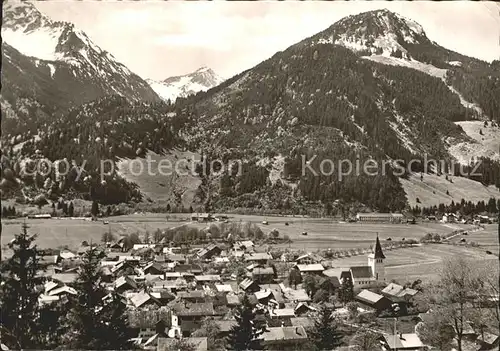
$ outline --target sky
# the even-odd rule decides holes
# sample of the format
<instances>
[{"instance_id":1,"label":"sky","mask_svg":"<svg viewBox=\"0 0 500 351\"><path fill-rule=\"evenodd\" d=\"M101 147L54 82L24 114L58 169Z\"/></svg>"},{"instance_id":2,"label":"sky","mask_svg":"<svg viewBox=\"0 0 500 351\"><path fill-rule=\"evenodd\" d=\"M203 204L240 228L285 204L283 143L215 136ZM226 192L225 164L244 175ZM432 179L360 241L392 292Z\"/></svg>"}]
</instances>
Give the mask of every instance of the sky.
<instances>
[{"instance_id":1,"label":"sky","mask_svg":"<svg viewBox=\"0 0 500 351\"><path fill-rule=\"evenodd\" d=\"M84 31L97 45L113 54L117 59L143 78L162 80L170 76L186 74L206 65L226 79L251 67L299 41L325 29L345 16L375 9L386 8L420 23L430 39L449 49L487 61L500 58L500 5L492 2L477 2L457 1L435 2L419 1L413 2L357 1L353 2L339 1L279 1L234 2L220 1L203 2L185 1L87 1L52 0L34 3L37 8L52 19L71 22Z\"/></svg>"}]
</instances>

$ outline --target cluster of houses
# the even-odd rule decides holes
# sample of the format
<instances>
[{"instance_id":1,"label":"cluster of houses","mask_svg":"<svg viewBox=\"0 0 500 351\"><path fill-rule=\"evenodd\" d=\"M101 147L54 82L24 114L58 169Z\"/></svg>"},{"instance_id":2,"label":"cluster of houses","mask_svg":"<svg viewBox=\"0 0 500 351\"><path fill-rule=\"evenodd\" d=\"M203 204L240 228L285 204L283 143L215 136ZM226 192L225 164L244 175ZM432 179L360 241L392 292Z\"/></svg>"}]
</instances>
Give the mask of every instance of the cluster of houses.
<instances>
[{"instance_id":1,"label":"cluster of houses","mask_svg":"<svg viewBox=\"0 0 500 351\"><path fill-rule=\"evenodd\" d=\"M308 338L306 329L314 323L312 318L318 309L304 289L285 285L278 277L272 256L266 252L257 252L252 241L237 241L232 244L213 243L189 250L160 244L138 244L129 252L124 252L123 239L107 245L107 257L100 262L107 288L120 294L127 305L130 323L137 333L134 341L140 348L148 350L164 350L178 338L185 338L199 350L207 350L207 338L196 337L195 331L199 329L206 318L213 319L219 329L220 338L226 337L235 323L234 308L240 305L244 294L257 311L257 319L266 329L261 336L262 342L269 350L297 350ZM377 236L374 250L368 257L368 265L342 268L325 268L322 263L323 259L315 254L307 254L293 258L290 266L304 276L310 274L315 275L320 286L333 294L345 279L351 279L356 291L360 291L355 298L363 311L377 314L397 306L402 313L419 292L393 283L387 284L385 274L385 256ZM90 247L83 247L76 252L62 251L54 258L53 267L49 270L44 292L40 297L40 304L49 304L77 291L71 285L76 280L79 258ZM419 350L425 348L416 334L399 334L380 338L386 350ZM244 275L232 269L236 262L244 271ZM380 293L374 292L372 288L377 288Z\"/></svg>"}]
</instances>

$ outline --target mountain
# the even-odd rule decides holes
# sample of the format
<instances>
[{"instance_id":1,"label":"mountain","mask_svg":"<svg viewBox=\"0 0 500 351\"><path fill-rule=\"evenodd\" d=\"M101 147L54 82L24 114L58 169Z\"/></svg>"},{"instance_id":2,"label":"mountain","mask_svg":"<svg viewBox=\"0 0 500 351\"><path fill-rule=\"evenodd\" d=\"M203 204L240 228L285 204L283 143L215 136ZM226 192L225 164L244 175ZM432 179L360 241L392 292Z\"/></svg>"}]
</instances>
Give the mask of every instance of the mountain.
<instances>
[{"instance_id":1,"label":"mountain","mask_svg":"<svg viewBox=\"0 0 500 351\"><path fill-rule=\"evenodd\" d=\"M447 195L446 186L459 171L451 167L456 159L466 164L464 175L479 184L500 186L500 165L491 154L494 141L482 142L482 134L462 122L474 119L489 126L481 132L493 140L500 120L500 69L496 63L491 64L450 51L431 41L417 23L385 10L377 10L349 17L310 37L208 90L176 99L175 104L134 102L124 98L106 97L72 109L59 120L44 127L40 140L32 140L23 146L22 153L27 156L43 155L52 159L89 159L96 170L99 165L99 158L113 159L123 165L136 158L143 162L148 153L169 154L175 159L174 150L198 152L206 158L206 164L196 164L196 189L190 188L188 196L172 183L169 198L192 199L194 208L222 211L240 208L248 208L288 213L345 211L343 204L349 204L355 209L369 208L384 211L400 211L415 203L415 179L424 185L426 172L440 178L431 182L439 185L440 199L453 199L456 194ZM108 201L137 198L136 188L122 186L118 179L147 184L122 173L108 177L106 185L95 183L94 197L106 195ZM463 150L483 150L484 161L479 168L480 176L466 176L473 165L459 153ZM212 160L239 160L242 168L238 173L232 168L210 169ZM376 174L348 169L347 162L361 166L370 160L377 162ZM428 168L426 162L429 158L445 162ZM72 189L88 189L88 184L71 184ZM117 194L114 200L109 196L111 187ZM162 186L149 188L161 191Z\"/></svg>"},{"instance_id":2,"label":"mountain","mask_svg":"<svg viewBox=\"0 0 500 351\"><path fill-rule=\"evenodd\" d=\"M33 4L26 2L4 2L2 32L2 85L10 88L2 90L2 107L9 111L9 120L2 121L4 133L15 135L27 129L34 133L46 120L40 116L59 114L74 106L108 95L116 94L134 101L159 101L159 98L146 82L115 59L112 55L95 44L84 32L67 22L53 21L39 12Z\"/></svg>"},{"instance_id":3,"label":"mountain","mask_svg":"<svg viewBox=\"0 0 500 351\"><path fill-rule=\"evenodd\" d=\"M219 76L211 69L207 67L202 67L195 71L186 75L170 77L162 81L147 80L147 81L155 92L165 101L171 100L173 103L177 97L186 97L201 91L206 91L218 85L225 80Z\"/></svg>"}]
</instances>

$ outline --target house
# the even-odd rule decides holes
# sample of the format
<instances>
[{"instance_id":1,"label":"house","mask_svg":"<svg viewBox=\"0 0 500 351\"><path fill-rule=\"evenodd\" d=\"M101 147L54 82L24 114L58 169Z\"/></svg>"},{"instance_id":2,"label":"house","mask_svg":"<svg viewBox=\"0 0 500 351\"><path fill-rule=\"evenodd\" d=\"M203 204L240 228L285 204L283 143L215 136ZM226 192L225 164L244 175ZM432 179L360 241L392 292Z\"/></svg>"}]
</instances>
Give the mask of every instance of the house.
<instances>
[{"instance_id":1,"label":"house","mask_svg":"<svg viewBox=\"0 0 500 351\"><path fill-rule=\"evenodd\" d=\"M133 279L128 276L122 276L115 280L114 285L113 287L116 292L120 293L124 292L128 290L136 290L138 286L137 285L137 284Z\"/></svg>"},{"instance_id":2,"label":"house","mask_svg":"<svg viewBox=\"0 0 500 351\"><path fill-rule=\"evenodd\" d=\"M262 268L260 267L256 267L258 268L254 268L251 274L253 280L259 284L264 283L272 283L274 280L275 276L275 272L273 268L271 267Z\"/></svg>"},{"instance_id":3,"label":"house","mask_svg":"<svg viewBox=\"0 0 500 351\"><path fill-rule=\"evenodd\" d=\"M152 290L155 291L167 290L173 293L179 292L187 289L187 282L185 279L179 278L175 280L163 281L157 281L153 282Z\"/></svg>"},{"instance_id":4,"label":"house","mask_svg":"<svg viewBox=\"0 0 500 351\"><path fill-rule=\"evenodd\" d=\"M191 291L183 291L178 293L177 296L180 300L183 300L194 303L198 303L205 302L206 296L205 292L202 290L195 290Z\"/></svg>"},{"instance_id":5,"label":"house","mask_svg":"<svg viewBox=\"0 0 500 351\"><path fill-rule=\"evenodd\" d=\"M409 288L404 288L403 286L393 283L391 283L381 291L383 295L389 298L393 301L410 301L418 292L417 290Z\"/></svg>"},{"instance_id":6,"label":"house","mask_svg":"<svg viewBox=\"0 0 500 351\"><path fill-rule=\"evenodd\" d=\"M78 278L78 274L76 273L55 273L51 275L51 279L55 281L57 281L64 284L70 284L74 283L77 279Z\"/></svg>"},{"instance_id":7,"label":"house","mask_svg":"<svg viewBox=\"0 0 500 351\"><path fill-rule=\"evenodd\" d=\"M213 307L213 303L209 302L199 303L191 303L186 302L182 303L178 303L172 306L172 310L175 315L179 317L197 319L197 317L201 318L203 317L207 317L215 315L215 312Z\"/></svg>"},{"instance_id":8,"label":"house","mask_svg":"<svg viewBox=\"0 0 500 351\"><path fill-rule=\"evenodd\" d=\"M205 337L187 337L183 338L189 345L193 345L193 351L208 351L208 339ZM177 339L173 338L159 338L157 342L157 351L164 351L171 350L177 341Z\"/></svg>"},{"instance_id":9,"label":"house","mask_svg":"<svg viewBox=\"0 0 500 351\"><path fill-rule=\"evenodd\" d=\"M171 280L169 281L176 280L182 278L182 273L178 272L165 272L163 275L165 280Z\"/></svg>"},{"instance_id":10,"label":"house","mask_svg":"<svg viewBox=\"0 0 500 351\"><path fill-rule=\"evenodd\" d=\"M257 282L256 282L249 278L248 278L239 283L239 287L243 290L248 293L251 293L259 290L260 289Z\"/></svg>"},{"instance_id":11,"label":"house","mask_svg":"<svg viewBox=\"0 0 500 351\"><path fill-rule=\"evenodd\" d=\"M387 350L425 350L426 346L421 341L417 334L413 333L408 334L386 335L381 336L381 340Z\"/></svg>"},{"instance_id":12,"label":"house","mask_svg":"<svg viewBox=\"0 0 500 351\"><path fill-rule=\"evenodd\" d=\"M485 332L481 334L480 333L476 341L476 343L480 346L479 350L491 350L497 346L497 350L500 343L500 337L497 335L491 333Z\"/></svg>"},{"instance_id":13,"label":"house","mask_svg":"<svg viewBox=\"0 0 500 351\"><path fill-rule=\"evenodd\" d=\"M386 222L391 223L400 223L403 221L404 217L401 213L358 213L356 216L357 221L364 222L375 222L382 223Z\"/></svg>"},{"instance_id":14,"label":"house","mask_svg":"<svg viewBox=\"0 0 500 351\"><path fill-rule=\"evenodd\" d=\"M56 256L55 257L55 263L58 264L66 260L76 260L76 259L78 256L72 252L70 251L62 251Z\"/></svg>"},{"instance_id":15,"label":"house","mask_svg":"<svg viewBox=\"0 0 500 351\"><path fill-rule=\"evenodd\" d=\"M298 257L295 261L297 265L301 264L302 265L316 264L321 263L322 259L322 258L315 254L309 253L303 255Z\"/></svg>"},{"instance_id":16,"label":"house","mask_svg":"<svg viewBox=\"0 0 500 351\"><path fill-rule=\"evenodd\" d=\"M324 268L321 264L318 263L314 264L297 264L295 267L300 271L301 275L308 274L315 274L319 275L320 273L321 275L324 270Z\"/></svg>"},{"instance_id":17,"label":"house","mask_svg":"<svg viewBox=\"0 0 500 351\"><path fill-rule=\"evenodd\" d=\"M209 222L214 220L213 216L211 214L207 213L193 213L191 216L191 221L204 222Z\"/></svg>"},{"instance_id":18,"label":"house","mask_svg":"<svg viewBox=\"0 0 500 351\"><path fill-rule=\"evenodd\" d=\"M219 330L218 336L222 338L224 338L228 336L230 331L233 327L237 326L237 322L234 320L218 320L214 323L218 326Z\"/></svg>"},{"instance_id":19,"label":"house","mask_svg":"<svg viewBox=\"0 0 500 351\"><path fill-rule=\"evenodd\" d=\"M160 256L162 261L166 263L178 263L182 264L186 262L186 258L184 255L178 254L168 253L164 253L161 255L157 255Z\"/></svg>"},{"instance_id":20,"label":"house","mask_svg":"<svg viewBox=\"0 0 500 351\"><path fill-rule=\"evenodd\" d=\"M295 315L298 316L314 311L317 311L317 309L313 307L312 307L307 304L303 302L299 302L294 309Z\"/></svg>"},{"instance_id":21,"label":"house","mask_svg":"<svg viewBox=\"0 0 500 351\"><path fill-rule=\"evenodd\" d=\"M150 293L152 297L156 298L163 306L174 300L175 300L176 296L168 291L160 291L156 292L152 292Z\"/></svg>"},{"instance_id":22,"label":"house","mask_svg":"<svg viewBox=\"0 0 500 351\"><path fill-rule=\"evenodd\" d=\"M130 302L133 307L138 308L142 308L144 307L153 305L159 307L161 306L161 302L150 294L145 292L141 292L137 293L134 293L130 294Z\"/></svg>"},{"instance_id":23,"label":"house","mask_svg":"<svg viewBox=\"0 0 500 351\"><path fill-rule=\"evenodd\" d=\"M227 284L215 284L215 289L216 287L217 292L228 293L232 293L233 291L231 285Z\"/></svg>"},{"instance_id":24,"label":"house","mask_svg":"<svg viewBox=\"0 0 500 351\"><path fill-rule=\"evenodd\" d=\"M281 309L271 309L269 312L269 314L270 318L275 319L282 319L295 317L295 310L292 308L285 308Z\"/></svg>"},{"instance_id":25,"label":"house","mask_svg":"<svg viewBox=\"0 0 500 351\"><path fill-rule=\"evenodd\" d=\"M273 259L272 258L271 255L267 253L252 253L245 256L245 261L252 263L267 264L268 261Z\"/></svg>"},{"instance_id":26,"label":"house","mask_svg":"<svg viewBox=\"0 0 500 351\"><path fill-rule=\"evenodd\" d=\"M254 243L252 241L248 240L244 241L238 241L233 244L233 250L236 251L253 251L254 247Z\"/></svg>"},{"instance_id":27,"label":"house","mask_svg":"<svg viewBox=\"0 0 500 351\"><path fill-rule=\"evenodd\" d=\"M392 305L392 301L387 298L383 296L370 291L363 289L355 298L355 300L366 306L379 312L385 310L390 309Z\"/></svg>"},{"instance_id":28,"label":"house","mask_svg":"<svg viewBox=\"0 0 500 351\"><path fill-rule=\"evenodd\" d=\"M203 270L201 266L197 264L179 264L174 267L174 271L177 272L186 273L199 274L203 273Z\"/></svg>"},{"instance_id":29,"label":"house","mask_svg":"<svg viewBox=\"0 0 500 351\"><path fill-rule=\"evenodd\" d=\"M285 304L285 300L282 293L278 291L270 289L265 289L267 290L262 290L255 292L254 296L257 302L263 304L263 305L267 305L271 303L279 307L280 308L284 308Z\"/></svg>"},{"instance_id":30,"label":"house","mask_svg":"<svg viewBox=\"0 0 500 351\"><path fill-rule=\"evenodd\" d=\"M213 243L202 249L197 253L197 258L208 260L215 256L217 256L221 254L222 250L217 244Z\"/></svg>"},{"instance_id":31,"label":"house","mask_svg":"<svg viewBox=\"0 0 500 351\"><path fill-rule=\"evenodd\" d=\"M300 349L300 343L306 343L308 339L307 334L303 326L295 326L291 327L276 327L266 328L263 334L259 335L262 340L262 344L266 349L275 350L295 350Z\"/></svg>"},{"instance_id":32,"label":"house","mask_svg":"<svg viewBox=\"0 0 500 351\"><path fill-rule=\"evenodd\" d=\"M213 283L222 281L220 275L197 275L194 277L197 284L198 285L203 285L209 283Z\"/></svg>"},{"instance_id":33,"label":"house","mask_svg":"<svg viewBox=\"0 0 500 351\"><path fill-rule=\"evenodd\" d=\"M283 291L287 299L292 302L309 302L312 300L304 289L292 289L290 288Z\"/></svg>"},{"instance_id":34,"label":"house","mask_svg":"<svg viewBox=\"0 0 500 351\"><path fill-rule=\"evenodd\" d=\"M314 327L314 319L307 317L293 317L295 318L290 318L291 325L295 327L297 326L301 326L305 328L309 328Z\"/></svg>"},{"instance_id":35,"label":"house","mask_svg":"<svg viewBox=\"0 0 500 351\"><path fill-rule=\"evenodd\" d=\"M141 270L146 274L159 275L163 275L164 273L163 267L158 263L154 262L152 262L148 264Z\"/></svg>"},{"instance_id":36,"label":"house","mask_svg":"<svg viewBox=\"0 0 500 351\"><path fill-rule=\"evenodd\" d=\"M28 218L31 219L50 219L52 218L51 214L35 214L33 215L28 215Z\"/></svg>"},{"instance_id":37,"label":"house","mask_svg":"<svg viewBox=\"0 0 500 351\"><path fill-rule=\"evenodd\" d=\"M163 309L157 309L153 310L128 310L128 318L130 326L137 331L138 337L141 338L148 339L157 334L161 336L167 336L168 329L171 325L171 312Z\"/></svg>"},{"instance_id":38,"label":"house","mask_svg":"<svg viewBox=\"0 0 500 351\"><path fill-rule=\"evenodd\" d=\"M227 306L231 307L235 307L241 305L241 302L238 296L239 295L237 295L233 293L230 293L225 295L227 303Z\"/></svg>"}]
</instances>

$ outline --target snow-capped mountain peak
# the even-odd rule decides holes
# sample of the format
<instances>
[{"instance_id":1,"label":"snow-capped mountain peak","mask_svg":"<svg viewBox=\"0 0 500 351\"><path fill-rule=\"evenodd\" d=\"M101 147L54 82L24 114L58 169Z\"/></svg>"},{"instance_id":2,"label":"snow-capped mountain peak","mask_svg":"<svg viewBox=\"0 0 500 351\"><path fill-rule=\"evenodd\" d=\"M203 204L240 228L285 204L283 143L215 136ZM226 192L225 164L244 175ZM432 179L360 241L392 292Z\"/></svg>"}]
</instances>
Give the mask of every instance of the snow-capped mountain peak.
<instances>
[{"instance_id":1,"label":"snow-capped mountain peak","mask_svg":"<svg viewBox=\"0 0 500 351\"><path fill-rule=\"evenodd\" d=\"M155 92L163 99L173 101L178 97L186 97L201 91L206 91L222 83L224 79L218 75L209 67L204 66L191 73L185 75L169 77L162 81L148 80L147 81Z\"/></svg>"},{"instance_id":2,"label":"snow-capped mountain peak","mask_svg":"<svg viewBox=\"0 0 500 351\"><path fill-rule=\"evenodd\" d=\"M408 58L407 44L422 44L430 42L425 33L421 25L414 21L386 9L379 10L371 11L345 17L317 36L317 43L330 43L344 46L356 52L364 52L367 54L380 54L388 56L396 52L400 52L402 58Z\"/></svg>"},{"instance_id":3,"label":"snow-capped mountain peak","mask_svg":"<svg viewBox=\"0 0 500 351\"><path fill-rule=\"evenodd\" d=\"M40 12L36 7L36 3L16 1L3 2L2 51L3 66L2 71L2 83L8 82L12 88L16 86L16 94L9 95L9 105L18 106L18 93L23 96L29 96L40 105L52 106L54 110L62 111L74 104L76 105L109 95L119 95L135 100L159 101L158 97L147 83L93 42L84 32L68 22L54 21ZM24 115L23 108L16 115Z\"/></svg>"}]
</instances>

